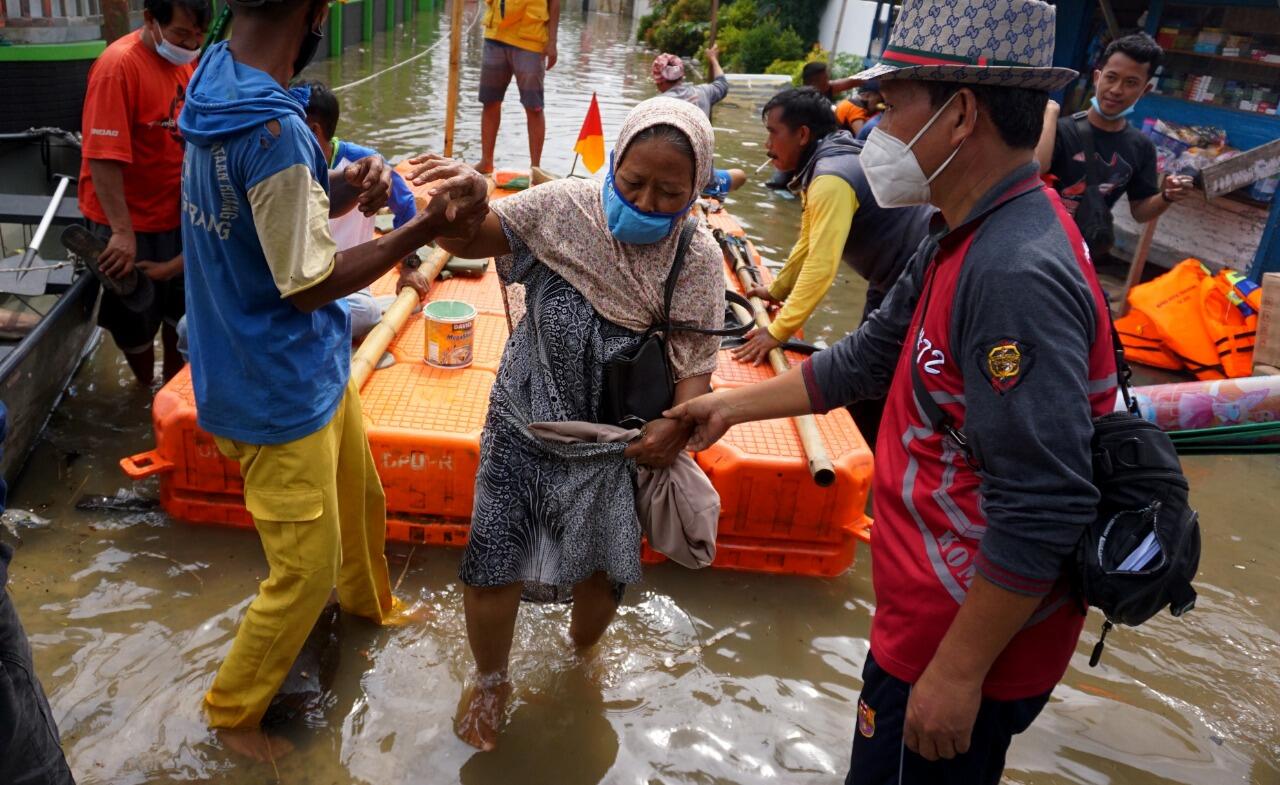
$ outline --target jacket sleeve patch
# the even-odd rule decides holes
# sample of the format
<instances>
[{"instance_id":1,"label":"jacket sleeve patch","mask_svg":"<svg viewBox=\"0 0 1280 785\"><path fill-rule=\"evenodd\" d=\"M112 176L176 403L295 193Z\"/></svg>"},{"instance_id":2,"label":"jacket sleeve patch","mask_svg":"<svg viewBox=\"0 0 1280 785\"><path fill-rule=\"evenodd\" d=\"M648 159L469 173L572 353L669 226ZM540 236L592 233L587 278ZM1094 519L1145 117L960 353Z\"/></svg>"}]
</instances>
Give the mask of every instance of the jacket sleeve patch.
<instances>
[{"instance_id":1,"label":"jacket sleeve patch","mask_svg":"<svg viewBox=\"0 0 1280 785\"><path fill-rule=\"evenodd\" d=\"M979 369L997 393L1003 395L1014 389L1024 380L1034 364L1035 352L1033 345L1011 338L1003 338L995 340L982 342L976 359Z\"/></svg>"}]
</instances>

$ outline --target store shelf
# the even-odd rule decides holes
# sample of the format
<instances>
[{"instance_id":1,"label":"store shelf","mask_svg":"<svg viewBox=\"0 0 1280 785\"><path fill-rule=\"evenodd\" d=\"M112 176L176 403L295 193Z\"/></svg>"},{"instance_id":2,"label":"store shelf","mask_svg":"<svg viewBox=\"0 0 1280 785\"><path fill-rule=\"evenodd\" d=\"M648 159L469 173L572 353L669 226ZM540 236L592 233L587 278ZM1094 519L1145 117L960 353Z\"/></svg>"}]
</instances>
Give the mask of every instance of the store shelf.
<instances>
[{"instance_id":1,"label":"store shelf","mask_svg":"<svg viewBox=\"0 0 1280 785\"><path fill-rule=\"evenodd\" d=\"M1165 54L1170 55L1176 55L1187 56L1216 61L1222 61L1237 65L1256 66L1267 68L1280 69L1280 63L1269 62L1242 57L1233 57L1216 54L1196 52L1192 50L1176 49L1166 49Z\"/></svg>"}]
</instances>

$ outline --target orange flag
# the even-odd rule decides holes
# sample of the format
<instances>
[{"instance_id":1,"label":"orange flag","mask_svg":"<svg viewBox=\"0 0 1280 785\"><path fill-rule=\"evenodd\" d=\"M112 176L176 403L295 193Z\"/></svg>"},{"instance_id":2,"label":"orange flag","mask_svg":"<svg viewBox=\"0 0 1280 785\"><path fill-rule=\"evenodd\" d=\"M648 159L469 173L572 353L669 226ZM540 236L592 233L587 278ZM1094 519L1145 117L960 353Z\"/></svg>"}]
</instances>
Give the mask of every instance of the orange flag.
<instances>
[{"instance_id":1,"label":"orange flag","mask_svg":"<svg viewBox=\"0 0 1280 785\"><path fill-rule=\"evenodd\" d=\"M603 166L605 159L605 153L602 123L596 94L594 93L577 141L573 149L581 158L585 166L590 172L595 173Z\"/></svg>"}]
</instances>

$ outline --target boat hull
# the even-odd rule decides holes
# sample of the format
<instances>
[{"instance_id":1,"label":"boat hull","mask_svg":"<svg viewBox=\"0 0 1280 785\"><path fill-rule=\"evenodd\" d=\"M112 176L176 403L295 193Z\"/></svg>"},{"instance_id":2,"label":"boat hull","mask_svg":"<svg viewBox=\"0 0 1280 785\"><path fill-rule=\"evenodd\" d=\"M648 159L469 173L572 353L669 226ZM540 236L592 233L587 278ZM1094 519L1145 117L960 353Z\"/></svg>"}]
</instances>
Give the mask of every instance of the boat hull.
<instances>
[{"instance_id":1,"label":"boat hull","mask_svg":"<svg viewBox=\"0 0 1280 785\"><path fill-rule=\"evenodd\" d=\"M20 472L31 449L73 375L83 360L91 341L95 338L99 285L91 275L81 275L34 329L0 363L0 399L8 409L9 425L0 472L11 484Z\"/></svg>"}]
</instances>

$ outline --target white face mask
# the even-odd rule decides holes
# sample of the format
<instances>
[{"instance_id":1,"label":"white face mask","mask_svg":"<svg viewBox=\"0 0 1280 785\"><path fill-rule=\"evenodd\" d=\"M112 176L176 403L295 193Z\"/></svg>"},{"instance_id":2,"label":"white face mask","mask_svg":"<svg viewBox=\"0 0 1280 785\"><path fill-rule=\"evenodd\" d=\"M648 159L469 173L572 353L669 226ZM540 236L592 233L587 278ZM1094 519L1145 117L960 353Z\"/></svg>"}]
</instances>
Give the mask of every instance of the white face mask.
<instances>
[{"instance_id":1,"label":"white face mask","mask_svg":"<svg viewBox=\"0 0 1280 785\"><path fill-rule=\"evenodd\" d=\"M155 50L158 55L175 66L180 66L188 64L195 60L199 54L199 49L193 50L171 44L163 35L162 28L157 24L152 34L155 44Z\"/></svg>"},{"instance_id":2,"label":"white face mask","mask_svg":"<svg viewBox=\"0 0 1280 785\"><path fill-rule=\"evenodd\" d=\"M861 165L873 195L880 206L887 208L926 204L930 201L930 185L952 161L963 145L963 141L931 176L926 177L911 149L928 130L956 96L957 91L944 103L908 144L877 127L871 131L860 154Z\"/></svg>"}]
</instances>

